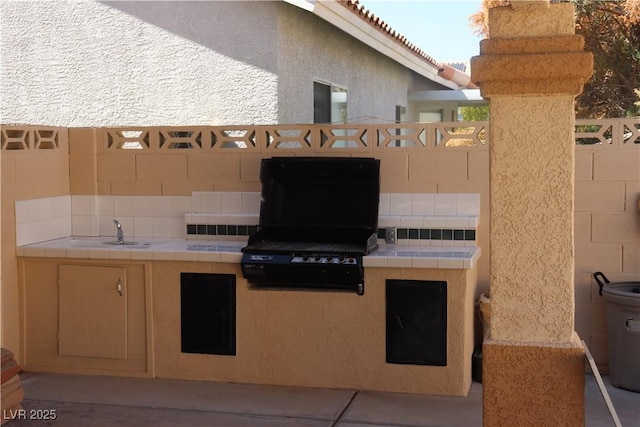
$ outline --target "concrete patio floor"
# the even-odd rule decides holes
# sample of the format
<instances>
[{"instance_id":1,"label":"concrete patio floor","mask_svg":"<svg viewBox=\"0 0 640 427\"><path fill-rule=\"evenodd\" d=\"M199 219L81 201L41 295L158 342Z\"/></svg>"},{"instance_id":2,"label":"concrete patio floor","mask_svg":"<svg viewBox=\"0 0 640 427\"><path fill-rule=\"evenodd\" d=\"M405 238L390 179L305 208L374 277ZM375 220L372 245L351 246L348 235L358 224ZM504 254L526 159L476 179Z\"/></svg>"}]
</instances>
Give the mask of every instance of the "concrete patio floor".
<instances>
[{"instance_id":1,"label":"concrete patio floor","mask_svg":"<svg viewBox=\"0 0 640 427\"><path fill-rule=\"evenodd\" d=\"M55 410L56 420L12 420L6 427L33 426L54 426L77 427L100 426L188 426L192 427L209 426L324 426L354 427L379 426L482 426L482 385L474 382L467 398L351 390L323 389L156 379L149 379L22 372L21 379L26 394L23 405L29 415L33 409ZM605 383L624 427L640 427L640 394L618 389L610 385L605 376ZM614 426L593 376L587 374L585 394L586 427Z\"/></svg>"}]
</instances>

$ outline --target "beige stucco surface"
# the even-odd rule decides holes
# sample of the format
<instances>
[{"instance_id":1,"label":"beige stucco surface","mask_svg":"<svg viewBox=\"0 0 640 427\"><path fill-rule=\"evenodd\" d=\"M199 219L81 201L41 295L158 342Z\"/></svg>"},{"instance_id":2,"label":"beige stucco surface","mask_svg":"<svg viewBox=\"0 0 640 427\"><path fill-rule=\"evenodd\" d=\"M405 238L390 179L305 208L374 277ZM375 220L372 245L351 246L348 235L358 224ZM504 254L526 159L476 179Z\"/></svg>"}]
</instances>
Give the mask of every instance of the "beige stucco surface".
<instances>
[{"instance_id":1,"label":"beige stucco surface","mask_svg":"<svg viewBox=\"0 0 640 427\"><path fill-rule=\"evenodd\" d=\"M574 335L574 224L575 143L573 137L575 120L573 100L592 71L593 60L590 54L582 52L580 43L568 43L563 48L548 42L549 37L571 35L574 31L573 5L569 3L521 2L511 7L500 7L490 10L491 37L487 44L493 53L483 52L475 61L481 68L474 71L484 96L489 98L491 113L490 172L491 210L491 334L482 347L486 355L482 375L487 378L486 390L483 394L483 422L484 426L553 424L578 426L584 424L584 352ZM491 39L507 39L519 38L528 49L520 51L515 42L492 47ZM543 34L547 39L540 42L534 41Z\"/></svg>"},{"instance_id":2,"label":"beige stucco surface","mask_svg":"<svg viewBox=\"0 0 640 427\"><path fill-rule=\"evenodd\" d=\"M88 261L57 259L24 259L20 262L26 325L25 346L26 350L25 368L30 370L140 376L336 388L348 388L465 396L471 384L471 357L474 346L474 297L476 290L476 270L367 268L365 295L359 296L354 293L261 289L248 288L238 264L202 262L145 262L94 260ZM77 268L118 267L127 270L127 333L128 347L124 358L66 356L58 353L59 304L58 273L60 264L72 265ZM385 279L447 280L447 366L388 364L385 355ZM181 349L180 276L181 272L236 274L236 324L237 354L233 356L183 353ZM78 334L76 345L91 351ZM82 305L91 301L82 302L85 295L75 302Z\"/></svg>"},{"instance_id":3,"label":"beige stucco surface","mask_svg":"<svg viewBox=\"0 0 640 427\"><path fill-rule=\"evenodd\" d=\"M530 97L496 96L491 99L492 119L492 149L490 153L491 171L491 263L492 339L517 342L567 342L573 331L573 255L573 214L574 148L571 128L560 124L573 122L573 97ZM547 126L555 121L559 126Z\"/></svg>"},{"instance_id":4,"label":"beige stucco surface","mask_svg":"<svg viewBox=\"0 0 640 427\"><path fill-rule=\"evenodd\" d=\"M533 1L533 6L524 4L520 7L513 7L496 7L489 9L490 34L489 38L500 37L504 38L533 37L555 35L570 35L575 33L575 28L573 16L575 7L570 3L558 3L551 5L544 1Z\"/></svg>"},{"instance_id":5,"label":"beige stucco surface","mask_svg":"<svg viewBox=\"0 0 640 427\"><path fill-rule=\"evenodd\" d=\"M483 370L492 374L483 376L483 426L542 426L559 425L580 427L585 425L584 368L584 352L580 344L575 342L558 345L516 345L487 339L483 346Z\"/></svg>"},{"instance_id":6,"label":"beige stucco surface","mask_svg":"<svg viewBox=\"0 0 640 427\"><path fill-rule=\"evenodd\" d=\"M490 10L491 35L481 43L481 56L473 58L473 78L480 86L482 94L489 99L491 111L490 171L491 205L491 258L492 338L508 342L569 342L574 330L574 222L575 143L573 137L575 120L573 102L591 72L593 60L590 54L582 51L583 41L574 34L573 4L520 3L514 7L498 7Z\"/></svg>"},{"instance_id":7,"label":"beige stucco surface","mask_svg":"<svg viewBox=\"0 0 640 427\"><path fill-rule=\"evenodd\" d=\"M151 296L150 281L144 264L128 262L111 263L98 260L80 262L64 259L34 259L20 263L21 314L24 327L23 348L13 347L22 351L21 362L24 369L35 371L140 376L150 376L152 359L150 333L152 329L150 306ZM123 275L123 297L126 312L118 321L124 322L125 334L115 331L117 325L109 323L108 307L96 309L94 313L83 313L82 309L76 311L68 310L69 306L101 305L89 292L64 294L67 304L64 316L65 322L61 322L61 310L66 306L61 303L62 292L59 283L60 264L77 268L86 267L86 272L75 279L89 287L93 286L103 278L89 274L97 267L116 267L126 271ZM90 319L103 327L104 338L108 341L112 338L124 340L124 356L113 357L87 356L91 351L90 343L96 337L83 337L83 323ZM82 349L70 351L65 355L59 341L62 333L68 334L65 339L67 348ZM112 295L116 294L116 285L114 281Z\"/></svg>"},{"instance_id":8,"label":"beige stucco surface","mask_svg":"<svg viewBox=\"0 0 640 427\"><path fill-rule=\"evenodd\" d=\"M476 273L472 270L369 268L365 270L365 293L362 297L353 293L250 289L242 278L238 265L176 262L153 262L153 286L155 375L159 377L339 388L353 388L430 394L467 395L471 382L471 356L473 349L474 300ZM385 279L444 280L448 282L447 291L448 316L447 321L447 367L387 364L385 356ZM180 353L180 271L228 273L237 274L237 357Z\"/></svg>"}]
</instances>

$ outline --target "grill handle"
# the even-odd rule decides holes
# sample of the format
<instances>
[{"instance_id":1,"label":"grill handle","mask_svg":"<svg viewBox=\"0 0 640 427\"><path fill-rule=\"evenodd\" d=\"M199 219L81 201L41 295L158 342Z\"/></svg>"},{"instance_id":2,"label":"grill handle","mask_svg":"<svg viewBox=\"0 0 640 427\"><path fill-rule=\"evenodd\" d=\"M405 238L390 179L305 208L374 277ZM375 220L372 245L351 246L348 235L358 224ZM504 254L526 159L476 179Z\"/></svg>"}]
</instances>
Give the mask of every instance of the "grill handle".
<instances>
[{"instance_id":1,"label":"grill handle","mask_svg":"<svg viewBox=\"0 0 640 427\"><path fill-rule=\"evenodd\" d=\"M605 275L601 272L597 272L593 274L594 279L595 279L599 286L599 295L602 296L602 291L605 284L609 284L610 282ZM601 278L604 282L604 283L600 280Z\"/></svg>"}]
</instances>

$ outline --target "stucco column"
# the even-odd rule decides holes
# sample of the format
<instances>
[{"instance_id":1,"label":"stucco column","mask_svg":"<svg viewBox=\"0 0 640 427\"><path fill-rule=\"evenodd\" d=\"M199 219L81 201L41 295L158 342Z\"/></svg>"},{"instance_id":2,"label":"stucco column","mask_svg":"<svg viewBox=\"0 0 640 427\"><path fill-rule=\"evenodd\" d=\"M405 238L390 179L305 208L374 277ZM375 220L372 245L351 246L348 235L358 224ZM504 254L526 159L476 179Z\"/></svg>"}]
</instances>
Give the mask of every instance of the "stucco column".
<instances>
[{"instance_id":1,"label":"stucco column","mask_svg":"<svg viewBox=\"0 0 640 427\"><path fill-rule=\"evenodd\" d=\"M583 351L574 332L574 248L573 244L574 156L574 100L592 71L592 55L583 51L584 40L575 34L574 9L571 3L550 4L546 1L514 1L511 6L489 9L490 38L480 42L480 56L472 58L472 80L479 85L490 106L491 260L491 335L483 345L483 419L485 425L584 425L584 368Z\"/></svg>"}]
</instances>

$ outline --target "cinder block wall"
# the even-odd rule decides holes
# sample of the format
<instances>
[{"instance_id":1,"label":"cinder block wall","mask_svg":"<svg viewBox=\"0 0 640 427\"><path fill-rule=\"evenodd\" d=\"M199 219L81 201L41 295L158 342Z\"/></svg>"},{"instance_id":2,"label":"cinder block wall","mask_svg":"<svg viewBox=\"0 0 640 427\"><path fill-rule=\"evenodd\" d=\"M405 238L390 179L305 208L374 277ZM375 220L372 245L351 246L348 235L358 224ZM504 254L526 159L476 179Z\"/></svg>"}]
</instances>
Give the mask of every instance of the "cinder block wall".
<instances>
[{"instance_id":1,"label":"cinder block wall","mask_svg":"<svg viewBox=\"0 0 640 427\"><path fill-rule=\"evenodd\" d=\"M17 359L21 361L20 334L20 321L18 275L16 256L16 234L15 201L66 195L70 193L68 129L40 126L21 126L18 130L2 127L1 174L1 256L2 268L1 273L2 323L1 336L2 346L9 348L15 353Z\"/></svg>"},{"instance_id":2,"label":"cinder block wall","mask_svg":"<svg viewBox=\"0 0 640 427\"><path fill-rule=\"evenodd\" d=\"M628 147L624 146L618 149L607 147L578 146L576 153L575 217L575 238L576 272L575 276L576 308L575 329L585 341L599 364L608 364L606 323L603 298L598 293L598 286L593 277L594 272L601 271L612 281L640 281L640 151L636 145Z\"/></svg>"},{"instance_id":3,"label":"cinder block wall","mask_svg":"<svg viewBox=\"0 0 640 427\"><path fill-rule=\"evenodd\" d=\"M274 156L313 155L340 156L371 156L381 160L381 192L390 193L479 193L481 201L480 223L478 229L478 242L489 254L489 177L488 152L485 147L441 147L429 150L420 147L408 148L380 148L369 151L356 148L321 150L263 149L252 147L241 149L220 149L216 151L151 149L133 150L110 150L105 139L104 130L88 129L70 129L70 158L71 194L188 196L193 191L260 191L259 172L261 159ZM487 292L489 284L489 258L486 254L479 260L479 287L482 292ZM87 165L96 165L94 170Z\"/></svg>"},{"instance_id":4,"label":"cinder block wall","mask_svg":"<svg viewBox=\"0 0 640 427\"><path fill-rule=\"evenodd\" d=\"M479 193L482 200L478 238L484 254L479 261L479 292L487 292L489 284L489 151L482 147L454 147L427 149L396 148L367 151L352 149L300 153L295 150L232 149L207 152L196 150L105 150L102 129L27 127L24 149L8 149L6 131L9 127L4 127L2 154L2 257L3 345L19 350L19 323L17 267L15 255L15 201L63 195L156 195L177 196L190 195L192 191L259 191L259 165L262 158L280 155L341 155L372 156L381 159L382 193ZM592 277L595 271L602 271L613 281L640 280L640 211L638 205L640 190L640 151L637 146L576 146L575 238L576 268L576 330L589 346L599 364L608 364L604 302ZM36 129L55 129L57 148L35 148Z\"/></svg>"}]
</instances>

